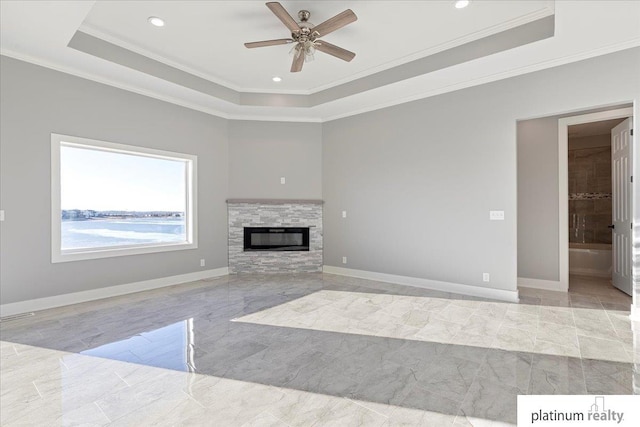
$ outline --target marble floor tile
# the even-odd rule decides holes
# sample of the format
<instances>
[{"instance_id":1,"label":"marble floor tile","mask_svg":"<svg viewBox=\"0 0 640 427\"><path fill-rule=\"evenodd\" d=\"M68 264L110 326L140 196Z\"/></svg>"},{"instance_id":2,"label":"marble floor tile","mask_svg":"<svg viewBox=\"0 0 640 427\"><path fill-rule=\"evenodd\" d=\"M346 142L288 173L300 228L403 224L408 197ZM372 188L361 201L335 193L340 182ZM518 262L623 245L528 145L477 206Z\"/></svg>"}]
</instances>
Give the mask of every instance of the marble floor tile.
<instances>
[{"instance_id":1,"label":"marble floor tile","mask_svg":"<svg viewBox=\"0 0 640 427\"><path fill-rule=\"evenodd\" d=\"M528 352L532 352L535 345L535 334L525 330L505 326L509 324L505 322L498 332L494 341L491 347L511 351Z\"/></svg>"},{"instance_id":2,"label":"marble floor tile","mask_svg":"<svg viewBox=\"0 0 640 427\"><path fill-rule=\"evenodd\" d=\"M400 319L403 325L409 326L415 328L420 329L427 325L433 315L431 311L424 310L420 309L412 309L404 314Z\"/></svg>"},{"instance_id":3,"label":"marble floor tile","mask_svg":"<svg viewBox=\"0 0 640 427\"><path fill-rule=\"evenodd\" d=\"M479 377L472 384L459 412L459 416L468 419L479 418L485 420L497 421L516 424L516 412L517 394L521 393L518 388L510 386L485 378Z\"/></svg>"},{"instance_id":4,"label":"marble floor tile","mask_svg":"<svg viewBox=\"0 0 640 427\"><path fill-rule=\"evenodd\" d=\"M587 392L584 373L581 359L572 357L538 354L534 354L532 360L532 367L529 394L586 394Z\"/></svg>"},{"instance_id":5,"label":"marble floor tile","mask_svg":"<svg viewBox=\"0 0 640 427\"><path fill-rule=\"evenodd\" d=\"M520 303L506 303L387 283L323 274L231 275L227 276L39 312L30 317L0 324L0 425L153 425L280 426L367 425L485 426L512 425L515 418L515 399L518 394L632 393L634 340L627 309L631 300L612 287L587 279L571 282L576 292L564 293L522 289Z\"/></svg>"},{"instance_id":6,"label":"marble floor tile","mask_svg":"<svg viewBox=\"0 0 640 427\"><path fill-rule=\"evenodd\" d=\"M466 331L463 329L458 332L451 338L448 341L450 344L464 346L470 346L483 348L486 347L491 348L493 343L495 339L495 333L493 336L479 335Z\"/></svg>"},{"instance_id":7,"label":"marble floor tile","mask_svg":"<svg viewBox=\"0 0 640 427\"><path fill-rule=\"evenodd\" d=\"M477 311L474 313L477 315L490 317L496 319L502 319L505 315L509 308L510 304L491 302L481 302L478 307Z\"/></svg>"},{"instance_id":8,"label":"marble floor tile","mask_svg":"<svg viewBox=\"0 0 640 427\"><path fill-rule=\"evenodd\" d=\"M599 309L603 309L603 306L599 298L595 296L579 295L573 295L570 297L571 307L578 308L586 308Z\"/></svg>"},{"instance_id":9,"label":"marble floor tile","mask_svg":"<svg viewBox=\"0 0 640 427\"><path fill-rule=\"evenodd\" d=\"M416 333L416 338L421 340L432 341L447 343L463 328L463 325L459 323L449 322L442 320L436 319L425 326Z\"/></svg>"},{"instance_id":10,"label":"marble floor tile","mask_svg":"<svg viewBox=\"0 0 640 427\"><path fill-rule=\"evenodd\" d=\"M105 426L110 424L110 421L98 407L93 403L88 404L72 409L66 408L64 404L59 401L45 401L38 404L38 411L31 411L32 406L28 406L20 415L13 417L1 425L11 427L17 426L56 425L75 426L75 425L98 426Z\"/></svg>"},{"instance_id":11,"label":"marble floor tile","mask_svg":"<svg viewBox=\"0 0 640 427\"><path fill-rule=\"evenodd\" d=\"M582 361L587 389L590 394L633 394L633 365L627 363L613 362L602 360L586 359Z\"/></svg>"},{"instance_id":12,"label":"marble floor tile","mask_svg":"<svg viewBox=\"0 0 640 427\"><path fill-rule=\"evenodd\" d=\"M560 344L556 342L545 341L539 338L536 338L536 342L534 348L534 353L538 354L542 354L563 356L567 356L579 358L580 356L580 350L579 346L571 342L567 345Z\"/></svg>"},{"instance_id":13,"label":"marble floor tile","mask_svg":"<svg viewBox=\"0 0 640 427\"><path fill-rule=\"evenodd\" d=\"M633 361L625 350L623 344L617 341L585 336L579 336L578 339L579 339L581 356L586 359L591 359L631 363Z\"/></svg>"},{"instance_id":14,"label":"marble floor tile","mask_svg":"<svg viewBox=\"0 0 640 427\"><path fill-rule=\"evenodd\" d=\"M353 390L347 397L352 399L372 401L389 405L396 405L403 400L418 382L415 372L410 368L390 362L382 362L376 369L376 373L365 378L360 379Z\"/></svg>"},{"instance_id":15,"label":"marble floor tile","mask_svg":"<svg viewBox=\"0 0 640 427\"><path fill-rule=\"evenodd\" d=\"M468 320L474 313L476 309L473 305L469 306L462 306L451 304L450 305L441 310L437 311L434 315L435 318L442 321L464 325Z\"/></svg>"},{"instance_id":16,"label":"marble floor tile","mask_svg":"<svg viewBox=\"0 0 640 427\"><path fill-rule=\"evenodd\" d=\"M567 347L573 347L578 348L578 342L576 328L572 326L568 326L552 323L547 323L540 321L536 335L536 341L540 340L546 342Z\"/></svg>"},{"instance_id":17,"label":"marble floor tile","mask_svg":"<svg viewBox=\"0 0 640 427\"><path fill-rule=\"evenodd\" d=\"M424 369L417 373L417 385L422 389L453 401L461 402L477 374L480 367L480 363L454 357L449 357L448 359L435 361L431 364L427 365Z\"/></svg>"},{"instance_id":18,"label":"marble floor tile","mask_svg":"<svg viewBox=\"0 0 640 427\"><path fill-rule=\"evenodd\" d=\"M333 396L319 394L300 392L295 393L288 393L284 398L269 409L269 412L279 419L283 420L287 425L304 427L312 425L318 420L328 415L333 407L341 400Z\"/></svg>"},{"instance_id":19,"label":"marble floor tile","mask_svg":"<svg viewBox=\"0 0 640 427\"><path fill-rule=\"evenodd\" d=\"M580 320L576 317L576 331L579 336L612 340L616 340L618 336L616 332L608 318L604 321L588 320Z\"/></svg>"},{"instance_id":20,"label":"marble floor tile","mask_svg":"<svg viewBox=\"0 0 640 427\"><path fill-rule=\"evenodd\" d=\"M288 424L279 419L267 411L261 413L246 423L241 426L243 427L288 427Z\"/></svg>"},{"instance_id":21,"label":"marble floor tile","mask_svg":"<svg viewBox=\"0 0 640 427\"><path fill-rule=\"evenodd\" d=\"M463 331L464 331L470 334L492 337L496 335L503 323L503 318L506 313L506 310L502 315L496 316L484 316L479 314L475 314L470 317L463 326Z\"/></svg>"},{"instance_id":22,"label":"marble floor tile","mask_svg":"<svg viewBox=\"0 0 640 427\"><path fill-rule=\"evenodd\" d=\"M573 313L570 308L558 307L549 307L541 306L539 313L539 318L540 322L551 323L562 325L573 326L575 325L573 317Z\"/></svg>"},{"instance_id":23,"label":"marble floor tile","mask_svg":"<svg viewBox=\"0 0 640 427\"><path fill-rule=\"evenodd\" d=\"M507 312L516 312L529 315L538 316L541 306L538 304L532 305L534 304L523 303L518 304L507 304ZM522 297L521 300L524 298L526 302L526 297Z\"/></svg>"},{"instance_id":24,"label":"marble floor tile","mask_svg":"<svg viewBox=\"0 0 640 427\"><path fill-rule=\"evenodd\" d=\"M332 407L329 411L313 423L312 426L333 426L337 427L350 426L370 426L375 427L384 425L389 418L366 407L347 399L341 399L337 404Z\"/></svg>"},{"instance_id":25,"label":"marble floor tile","mask_svg":"<svg viewBox=\"0 0 640 427\"><path fill-rule=\"evenodd\" d=\"M452 425L461 405L461 401L450 399L428 391L420 387L415 387L404 400L389 416L389 422L384 426L390 426L445 425Z\"/></svg>"},{"instance_id":26,"label":"marble floor tile","mask_svg":"<svg viewBox=\"0 0 640 427\"><path fill-rule=\"evenodd\" d=\"M505 325L511 328L519 329L525 331L527 331L533 334L537 331L539 318L539 314L533 314L527 310L528 311L507 311L503 320Z\"/></svg>"},{"instance_id":27,"label":"marble floor tile","mask_svg":"<svg viewBox=\"0 0 640 427\"><path fill-rule=\"evenodd\" d=\"M478 377L485 378L495 382L502 383L519 389L522 394L526 393L529 387L532 365L532 354L524 352L513 352L501 350L492 350L488 351L484 361L481 366L478 372Z\"/></svg>"}]
</instances>

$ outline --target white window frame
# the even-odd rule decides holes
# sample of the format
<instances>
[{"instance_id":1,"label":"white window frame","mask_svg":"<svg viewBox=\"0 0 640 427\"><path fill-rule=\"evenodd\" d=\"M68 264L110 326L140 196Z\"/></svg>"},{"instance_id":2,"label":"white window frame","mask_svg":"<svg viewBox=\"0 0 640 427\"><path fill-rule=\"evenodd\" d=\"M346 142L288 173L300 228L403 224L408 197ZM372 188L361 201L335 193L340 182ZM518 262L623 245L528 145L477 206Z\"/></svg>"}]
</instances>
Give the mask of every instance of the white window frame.
<instances>
[{"instance_id":1,"label":"white window frame","mask_svg":"<svg viewBox=\"0 0 640 427\"><path fill-rule=\"evenodd\" d=\"M197 249L197 156L141 147L66 135L51 133L51 255L52 263L56 263L124 256L193 249ZM61 250L61 150L62 146L73 146L107 152L128 154L159 159L186 161L186 210L185 214L186 242L131 245L100 248L68 249Z\"/></svg>"}]
</instances>

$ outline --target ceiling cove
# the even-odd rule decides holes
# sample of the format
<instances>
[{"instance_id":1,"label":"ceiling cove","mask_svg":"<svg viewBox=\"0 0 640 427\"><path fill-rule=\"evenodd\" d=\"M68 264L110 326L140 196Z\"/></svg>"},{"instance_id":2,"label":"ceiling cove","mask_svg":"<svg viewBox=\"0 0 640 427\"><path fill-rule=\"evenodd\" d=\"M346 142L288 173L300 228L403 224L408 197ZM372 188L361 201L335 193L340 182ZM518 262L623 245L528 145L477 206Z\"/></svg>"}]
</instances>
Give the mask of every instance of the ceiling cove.
<instances>
[{"instance_id":1,"label":"ceiling cove","mask_svg":"<svg viewBox=\"0 0 640 427\"><path fill-rule=\"evenodd\" d=\"M327 36L327 41L358 53L351 63L319 53L300 73L289 73L292 59L288 45L246 49L243 42L288 37L287 30L261 1L113 1L1 2L0 53L230 119L282 120L322 122L588 58L640 45L640 1L600 1L556 2L548 0L514 1L475 0L463 9L456 9L453 1L282 1L282 6L294 17L298 10L310 10L312 22L321 22L349 8L357 15L358 20ZM150 25L160 18L164 26Z\"/></svg>"}]
</instances>

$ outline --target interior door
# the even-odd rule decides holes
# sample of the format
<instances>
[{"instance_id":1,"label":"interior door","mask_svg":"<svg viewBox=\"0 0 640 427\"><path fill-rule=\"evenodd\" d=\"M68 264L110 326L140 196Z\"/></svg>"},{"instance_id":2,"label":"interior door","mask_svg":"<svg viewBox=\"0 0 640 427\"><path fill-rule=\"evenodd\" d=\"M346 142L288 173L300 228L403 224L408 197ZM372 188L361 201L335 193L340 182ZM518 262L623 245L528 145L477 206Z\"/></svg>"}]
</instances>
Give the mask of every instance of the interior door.
<instances>
[{"instance_id":1,"label":"interior door","mask_svg":"<svg viewBox=\"0 0 640 427\"><path fill-rule=\"evenodd\" d=\"M611 130L612 146L612 175L613 197L612 203L613 231L612 241L613 257L613 283L615 287L630 295L632 282L631 269L632 255L631 251L632 237L631 207L632 198L631 177L632 119L630 117Z\"/></svg>"}]
</instances>

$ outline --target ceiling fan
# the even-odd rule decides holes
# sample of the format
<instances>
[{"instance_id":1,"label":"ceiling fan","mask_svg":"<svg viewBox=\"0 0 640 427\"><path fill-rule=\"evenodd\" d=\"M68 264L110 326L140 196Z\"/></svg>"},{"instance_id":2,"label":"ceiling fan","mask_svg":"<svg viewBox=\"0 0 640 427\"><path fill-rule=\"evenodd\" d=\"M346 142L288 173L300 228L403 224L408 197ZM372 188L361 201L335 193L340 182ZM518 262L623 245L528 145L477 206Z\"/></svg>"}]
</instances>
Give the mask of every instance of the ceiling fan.
<instances>
[{"instance_id":1,"label":"ceiling fan","mask_svg":"<svg viewBox=\"0 0 640 427\"><path fill-rule=\"evenodd\" d=\"M291 38L244 43L247 48L252 48L288 44L296 44L292 50L293 56L293 61L290 72L301 72L305 60L311 61L316 50L326 53L348 62L355 58L355 53L331 44L320 39L328 34L341 28L357 20L357 16L349 9L315 26L309 22L310 12L306 10L298 11L298 17L301 21L297 23L279 2L267 2L266 5L284 24L291 32Z\"/></svg>"}]
</instances>

